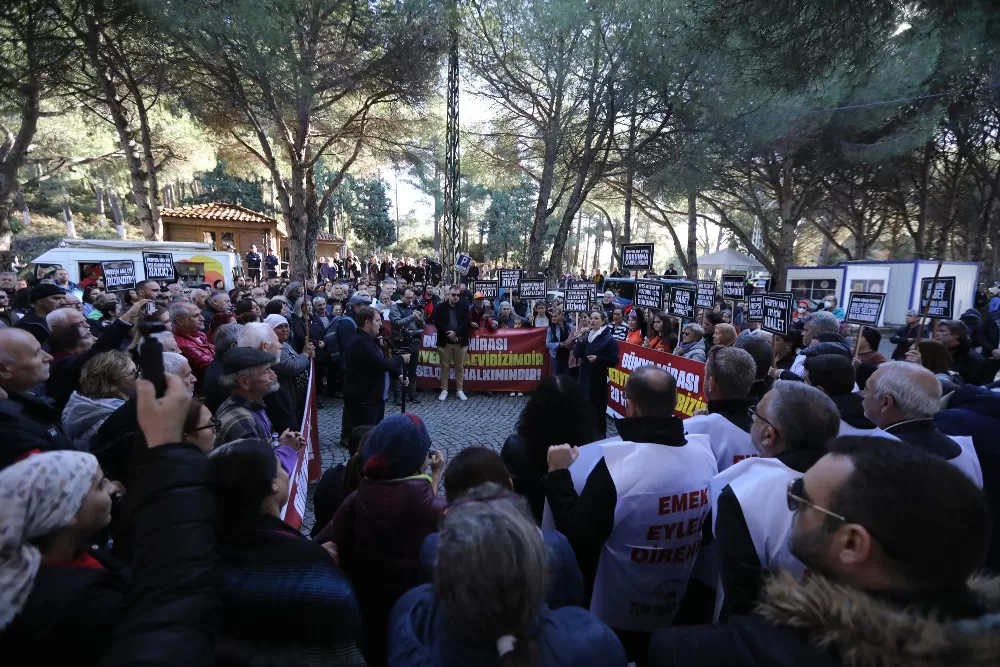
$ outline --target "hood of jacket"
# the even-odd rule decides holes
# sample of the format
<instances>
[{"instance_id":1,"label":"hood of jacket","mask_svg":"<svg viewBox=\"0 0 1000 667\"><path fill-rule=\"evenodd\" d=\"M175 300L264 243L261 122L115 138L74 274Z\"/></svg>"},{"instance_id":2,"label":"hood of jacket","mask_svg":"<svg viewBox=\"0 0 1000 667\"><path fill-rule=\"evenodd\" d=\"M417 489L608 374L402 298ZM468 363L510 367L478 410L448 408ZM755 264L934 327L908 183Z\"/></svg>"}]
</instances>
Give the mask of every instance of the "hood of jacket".
<instances>
[{"instance_id":1,"label":"hood of jacket","mask_svg":"<svg viewBox=\"0 0 1000 667\"><path fill-rule=\"evenodd\" d=\"M910 605L905 608L859 590L839 584L817 575L800 582L787 573L771 579L755 612L774 625L788 627L808 636L817 648L834 652L845 667L876 665L883 667L943 667L947 665L995 665L1000 649L1000 578L975 577L969 581L970 594L949 609L934 609Z\"/></svg>"},{"instance_id":2,"label":"hood of jacket","mask_svg":"<svg viewBox=\"0 0 1000 667\"><path fill-rule=\"evenodd\" d=\"M951 396L948 402L948 409L958 408L975 412L994 419L1000 420L1000 392L996 392L973 385L962 385L957 388Z\"/></svg>"},{"instance_id":3,"label":"hood of jacket","mask_svg":"<svg viewBox=\"0 0 1000 667\"><path fill-rule=\"evenodd\" d=\"M845 342L821 342L802 350L801 354L807 357L810 357L825 354L837 354L848 357L849 359L854 357L851 349Z\"/></svg>"},{"instance_id":4,"label":"hood of jacket","mask_svg":"<svg viewBox=\"0 0 1000 667\"><path fill-rule=\"evenodd\" d=\"M112 398L90 399L74 391L71 395L62 414L62 424L67 435L75 440L82 439L88 439L112 413L126 402L122 399Z\"/></svg>"},{"instance_id":5,"label":"hood of jacket","mask_svg":"<svg viewBox=\"0 0 1000 667\"><path fill-rule=\"evenodd\" d=\"M851 393L839 396L835 396L831 397L839 412L841 419L849 425L855 428L871 430L877 427L865 416L862 401L860 394Z\"/></svg>"}]
</instances>

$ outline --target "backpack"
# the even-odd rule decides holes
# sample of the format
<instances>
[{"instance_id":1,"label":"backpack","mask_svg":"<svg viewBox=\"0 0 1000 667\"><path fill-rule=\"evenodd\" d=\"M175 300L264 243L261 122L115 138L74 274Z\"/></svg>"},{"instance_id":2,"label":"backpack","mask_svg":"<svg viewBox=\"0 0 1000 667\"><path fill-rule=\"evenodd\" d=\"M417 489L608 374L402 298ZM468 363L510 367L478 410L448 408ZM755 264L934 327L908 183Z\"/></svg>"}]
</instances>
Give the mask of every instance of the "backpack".
<instances>
[{"instance_id":1,"label":"backpack","mask_svg":"<svg viewBox=\"0 0 1000 667\"><path fill-rule=\"evenodd\" d=\"M357 325L353 318L347 315L342 315L333 319L327 327L324 338L328 352L329 358L332 362L339 364L343 353L343 346L338 333L338 324L345 319L350 321L356 329Z\"/></svg>"}]
</instances>

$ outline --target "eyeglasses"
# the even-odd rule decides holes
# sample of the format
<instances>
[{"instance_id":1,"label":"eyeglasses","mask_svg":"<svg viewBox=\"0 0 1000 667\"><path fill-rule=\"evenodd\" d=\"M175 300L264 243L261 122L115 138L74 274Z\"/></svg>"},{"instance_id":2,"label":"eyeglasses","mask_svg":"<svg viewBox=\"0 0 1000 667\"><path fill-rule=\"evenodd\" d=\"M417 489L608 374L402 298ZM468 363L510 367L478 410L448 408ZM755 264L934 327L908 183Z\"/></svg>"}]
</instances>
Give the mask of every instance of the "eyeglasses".
<instances>
[{"instance_id":1,"label":"eyeglasses","mask_svg":"<svg viewBox=\"0 0 1000 667\"><path fill-rule=\"evenodd\" d=\"M790 511L797 512L802 504L813 508L820 512L843 522L848 522L847 518L820 506L810 501L806 496L804 486L804 478L800 477L789 482L787 489L787 502Z\"/></svg>"},{"instance_id":2,"label":"eyeglasses","mask_svg":"<svg viewBox=\"0 0 1000 667\"><path fill-rule=\"evenodd\" d=\"M780 436L780 433L775 425L771 422L765 418L760 415L758 411L756 406L748 406L747 410L749 415L752 419L758 419L760 420L769 426L774 430L776 434Z\"/></svg>"},{"instance_id":3,"label":"eyeglasses","mask_svg":"<svg viewBox=\"0 0 1000 667\"><path fill-rule=\"evenodd\" d=\"M217 418L213 417L208 424L192 429L189 433L193 433L210 428L211 428L217 433L221 426L221 421Z\"/></svg>"}]
</instances>

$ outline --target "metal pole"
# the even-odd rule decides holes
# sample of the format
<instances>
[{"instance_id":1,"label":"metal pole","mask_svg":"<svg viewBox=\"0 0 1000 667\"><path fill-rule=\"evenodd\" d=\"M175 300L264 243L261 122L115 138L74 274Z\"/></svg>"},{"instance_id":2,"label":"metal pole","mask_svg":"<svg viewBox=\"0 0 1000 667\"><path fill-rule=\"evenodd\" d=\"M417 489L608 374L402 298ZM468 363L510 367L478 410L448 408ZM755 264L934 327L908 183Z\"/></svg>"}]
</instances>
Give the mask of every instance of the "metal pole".
<instances>
[{"instance_id":1,"label":"metal pole","mask_svg":"<svg viewBox=\"0 0 1000 667\"><path fill-rule=\"evenodd\" d=\"M442 254L442 268L445 276L451 274L453 283L458 283L458 274L455 264L459 254L460 240L460 164L459 137L460 133L459 112L459 57L458 12L456 0L451 0L449 4L450 18L450 44L448 74L446 142L446 166L444 196L444 246Z\"/></svg>"}]
</instances>

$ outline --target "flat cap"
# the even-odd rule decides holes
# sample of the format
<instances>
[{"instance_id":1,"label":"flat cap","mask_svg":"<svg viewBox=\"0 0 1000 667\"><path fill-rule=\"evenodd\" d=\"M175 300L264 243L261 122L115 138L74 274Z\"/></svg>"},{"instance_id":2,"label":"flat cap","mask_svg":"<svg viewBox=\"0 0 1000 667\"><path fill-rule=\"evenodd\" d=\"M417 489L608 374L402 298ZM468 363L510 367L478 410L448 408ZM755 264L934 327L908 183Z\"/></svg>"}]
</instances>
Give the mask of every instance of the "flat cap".
<instances>
[{"instance_id":1,"label":"flat cap","mask_svg":"<svg viewBox=\"0 0 1000 667\"><path fill-rule=\"evenodd\" d=\"M259 349L247 347L237 347L229 350L224 354L222 361L223 369L223 373L227 375L241 371L250 368L271 364L277 361L273 355Z\"/></svg>"}]
</instances>

